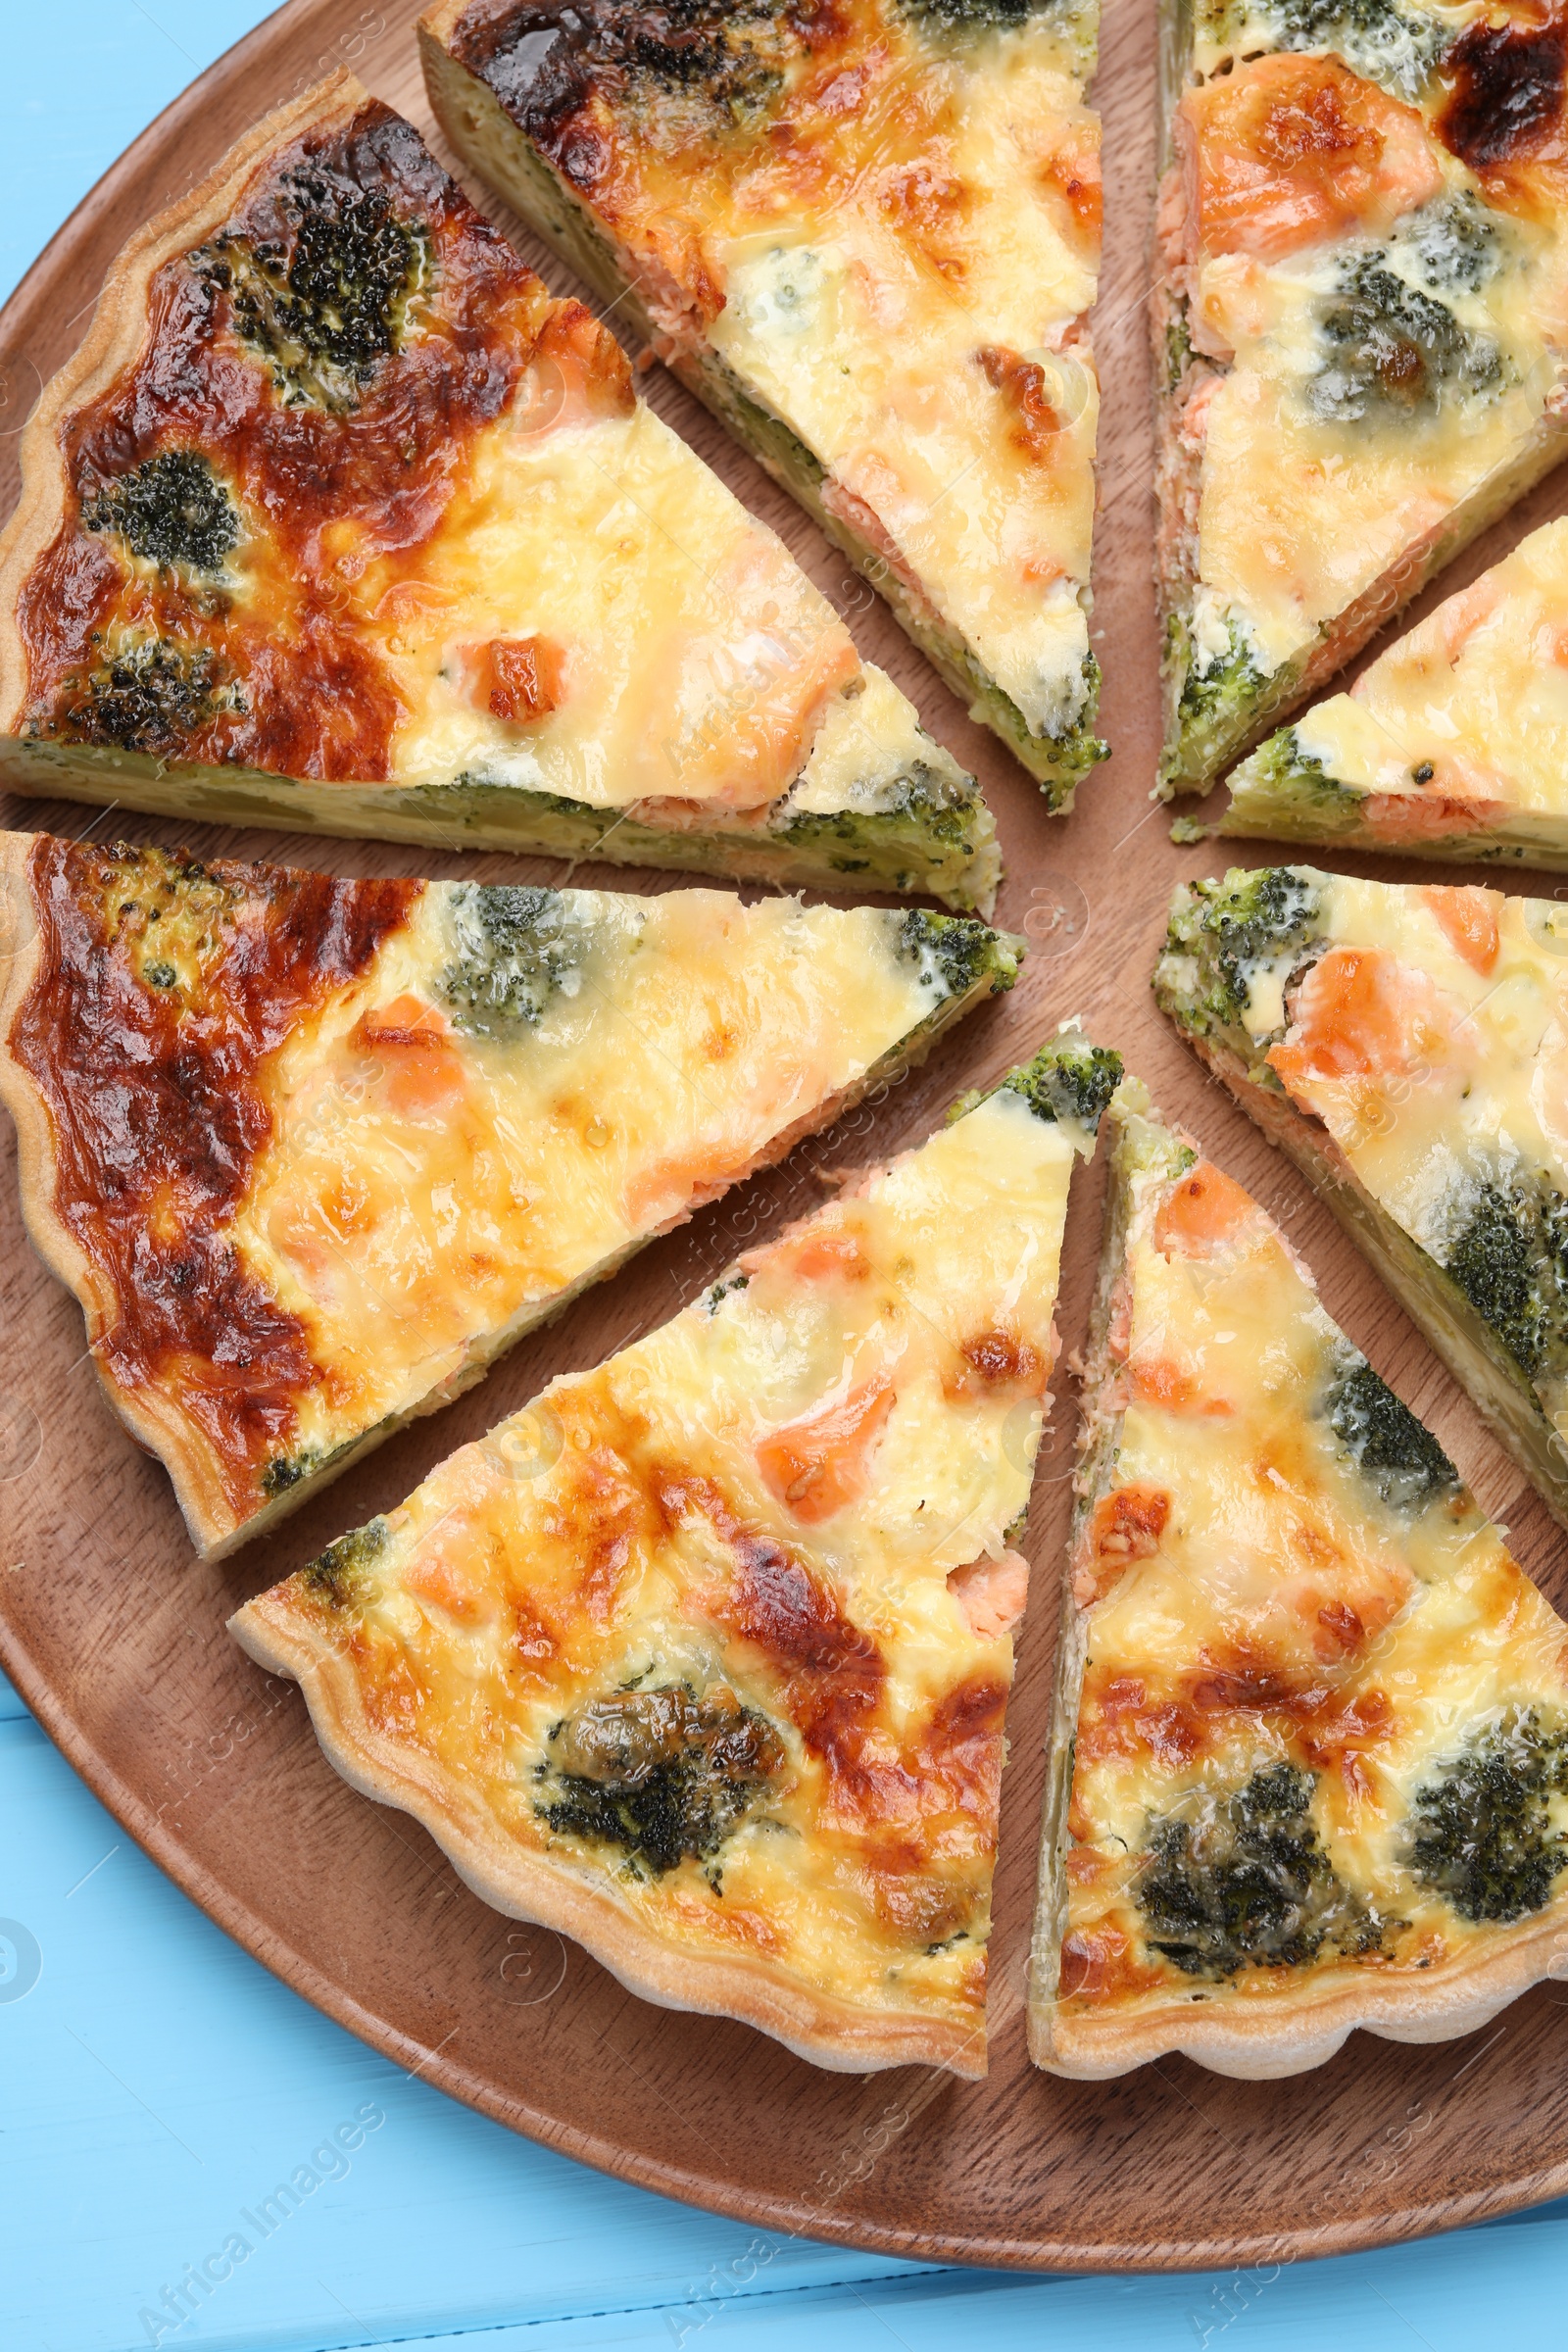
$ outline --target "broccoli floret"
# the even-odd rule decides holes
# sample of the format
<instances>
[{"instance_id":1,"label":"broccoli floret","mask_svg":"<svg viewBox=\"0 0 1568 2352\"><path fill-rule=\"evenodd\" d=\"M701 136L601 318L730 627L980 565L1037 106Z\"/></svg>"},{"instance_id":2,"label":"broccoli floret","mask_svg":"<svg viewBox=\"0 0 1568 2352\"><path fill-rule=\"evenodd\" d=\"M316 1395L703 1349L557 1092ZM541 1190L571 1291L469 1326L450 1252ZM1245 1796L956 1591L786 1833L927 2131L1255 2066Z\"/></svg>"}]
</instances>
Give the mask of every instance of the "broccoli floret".
<instances>
[{"instance_id":1,"label":"broccoli floret","mask_svg":"<svg viewBox=\"0 0 1568 2352\"><path fill-rule=\"evenodd\" d=\"M1351 1957L1378 1949L1396 1923L1384 1919L1338 1877L1309 1817L1313 1776L1283 1763L1256 1771L1243 1788L1224 1797L1204 1793L1192 1816L1170 1816L1153 1824L1148 1858L1135 1884L1148 1944L1188 1976L1225 1980L1250 1967L1306 1966L1326 1947Z\"/></svg>"},{"instance_id":2,"label":"broccoli floret","mask_svg":"<svg viewBox=\"0 0 1568 2352\"><path fill-rule=\"evenodd\" d=\"M51 730L70 740L160 756L178 752L222 710L243 710L243 703L234 687L219 688L215 657L210 649L158 638L126 643L85 674L65 680Z\"/></svg>"},{"instance_id":3,"label":"broccoli floret","mask_svg":"<svg viewBox=\"0 0 1568 2352\"><path fill-rule=\"evenodd\" d=\"M1231 792L1249 808L1255 806L1256 796L1307 806L1315 829L1354 833L1364 820L1363 797L1346 787L1325 769L1320 760L1302 751L1295 727L1284 727L1268 738L1231 777Z\"/></svg>"},{"instance_id":4,"label":"broccoli floret","mask_svg":"<svg viewBox=\"0 0 1568 2352\"><path fill-rule=\"evenodd\" d=\"M725 1298L749 1288L749 1276L742 1272L732 1272L713 1283L704 1295L702 1303L709 1313L712 1314Z\"/></svg>"},{"instance_id":5,"label":"broccoli floret","mask_svg":"<svg viewBox=\"0 0 1568 2352\"><path fill-rule=\"evenodd\" d=\"M1116 1052L1081 1042L1057 1042L1049 1045L1026 1066L1011 1071L1002 1084L1004 1090L1020 1094L1036 1116L1049 1123L1066 1120L1077 1122L1089 1136L1095 1135L1104 1109L1123 1075L1123 1063Z\"/></svg>"},{"instance_id":6,"label":"broccoli floret","mask_svg":"<svg viewBox=\"0 0 1568 2352\"><path fill-rule=\"evenodd\" d=\"M217 574L239 538L238 516L228 494L205 459L188 450L164 452L107 484L81 508L81 522L89 532L117 532L135 555L164 568L179 564L207 575Z\"/></svg>"},{"instance_id":7,"label":"broccoli floret","mask_svg":"<svg viewBox=\"0 0 1568 2352\"><path fill-rule=\"evenodd\" d=\"M1411 256L1420 276L1431 292L1478 291L1495 271L1500 262L1498 223L1469 190L1438 199L1411 214L1398 230L1397 241Z\"/></svg>"},{"instance_id":8,"label":"broccoli floret","mask_svg":"<svg viewBox=\"0 0 1568 2352\"><path fill-rule=\"evenodd\" d=\"M1408 1863L1414 1875L1468 1921L1505 1923L1544 1909L1568 1857L1568 1836L1553 1826L1549 1799L1568 1794L1568 1734L1545 1731L1536 1710L1512 1713L1477 1734L1461 1754L1441 1768L1439 1777L1416 1790L1407 1823Z\"/></svg>"},{"instance_id":9,"label":"broccoli floret","mask_svg":"<svg viewBox=\"0 0 1568 2352\"><path fill-rule=\"evenodd\" d=\"M462 885L452 893L452 917L459 957L441 972L436 985L452 1008L455 1026L468 1034L508 1040L538 1026L557 992L574 990L592 934L570 918L562 894L543 887Z\"/></svg>"},{"instance_id":10,"label":"broccoli floret","mask_svg":"<svg viewBox=\"0 0 1568 2352\"><path fill-rule=\"evenodd\" d=\"M1453 1495L1461 1487L1460 1476L1433 1435L1386 1384L1362 1355L1344 1345L1324 1404L1329 1424L1357 1467L1392 1507L1417 1512L1442 1495Z\"/></svg>"},{"instance_id":11,"label":"broccoli floret","mask_svg":"<svg viewBox=\"0 0 1568 2352\"><path fill-rule=\"evenodd\" d=\"M663 1875L688 1856L701 1861L715 1853L780 1775L786 1759L783 1742L765 1716L746 1706L722 1684L699 1697L687 1682L647 1689L624 1686L611 1695L593 1699L552 1729L545 1758L534 1770L540 1788L533 1809L554 1833L619 1848L633 1872Z\"/></svg>"},{"instance_id":12,"label":"broccoli floret","mask_svg":"<svg viewBox=\"0 0 1568 2352\"><path fill-rule=\"evenodd\" d=\"M411 302L428 275L430 247L427 228L396 219L386 196L307 167L282 176L280 208L293 236L288 251L276 240L252 241L224 232L192 260L205 281L229 293L233 327L240 340L267 360L279 392L289 406L311 403L338 411L355 407L377 363L401 347Z\"/></svg>"},{"instance_id":13,"label":"broccoli floret","mask_svg":"<svg viewBox=\"0 0 1568 2352\"><path fill-rule=\"evenodd\" d=\"M1374 250L1341 266L1337 291L1321 314L1318 330L1329 351L1328 363L1307 385L1306 403L1319 419L1353 423L1378 415L1402 417L1434 413L1450 393L1470 403L1501 388L1506 376L1501 352L1493 337L1469 334L1446 306L1409 285L1387 267L1387 254Z\"/></svg>"},{"instance_id":14,"label":"broccoli floret","mask_svg":"<svg viewBox=\"0 0 1568 2352\"><path fill-rule=\"evenodd\" d=\"M1244 6L1235 12L1245 20L1254 14L1273 29L1278 47L1287 50L1326 49L1335 51L1354 70L1411 101L1417 97L1442 49L1446 35L1442 23L1397 6L1396 0L1262 0L1254 10Z\"/></svg>"},{"instance_id":15,"label":"broccoli floret","mask_svg":"<svg viewBox=\"0 0 1568 2352\"><path fill-rule=\"evenodd\" d=\"M368 1587L368 1569L381 1553L390 1537L388 1520L379 1516L363 1527L336 1540L324 1551L299 1571L300 1580L311 1596L336 1609L347 1609L365 1600Z\"/></svg>"},{"instance_id":16,"label":"broccoli floret","mask_svg":"<svg viewBox=\"0 0 1568 2352\"><path fill-rule=\"evenodd\" d=\"M1228 643L1224 654L1205 654L1195 648L1187 623L1179 613L1170 615L1166 630L1166 667L1177 666L1183 675L1177 714L1184 729L1201 728L1222 712L1251 700L1265 677L1252 656L1247 638L1234 619L1227 620Z\"/></svg>"},{"instance_id":17,"label":"broccoli floret","mask_svg":"<svg viewBox=\"0 0 1568 2352\"><path fill-rule=\"evenodd\" d=\"M993 994L1011 987L1016 971L1016 961L992 928L972 917L939 915L913 908L902 918L896 939L899 956L916 963L922 983L950 998L963 996L989 975Z\"/></svg>"},{"instance_id":18,"label":"broccoli floret","mask_svg":"<svg viewBox=\"0 0 1568 2352\"><path fill-rule=\"evenodd\" d=\"M1498 1177L1479 1189L1467 1219L1443 1262L1447 1273L1529 1380L1561 1370L1568 1361L1568 1200L1543 1173Z\"/></svg>"},{"instance_id":19,"label":"broccoli floret","mask_svg":"<svg viewBox=\"0 0 1568 2352\"><path fill-rule=\"evenodd\" d=\"M1252 869L1233 868L1220 880L1199 880L1191 886L1188 904L1174 910L1167 940L1167 954L1197 956L1197 988L1183 1017L1203 1016L1224 1027L1241 1026L1250 1007L1252 980L1259 971L1290 959L1294 970L1306 960L1315 946L1319 902L1316 881L1302 869L1284 867Z\"/></svg>"}]
</instances>

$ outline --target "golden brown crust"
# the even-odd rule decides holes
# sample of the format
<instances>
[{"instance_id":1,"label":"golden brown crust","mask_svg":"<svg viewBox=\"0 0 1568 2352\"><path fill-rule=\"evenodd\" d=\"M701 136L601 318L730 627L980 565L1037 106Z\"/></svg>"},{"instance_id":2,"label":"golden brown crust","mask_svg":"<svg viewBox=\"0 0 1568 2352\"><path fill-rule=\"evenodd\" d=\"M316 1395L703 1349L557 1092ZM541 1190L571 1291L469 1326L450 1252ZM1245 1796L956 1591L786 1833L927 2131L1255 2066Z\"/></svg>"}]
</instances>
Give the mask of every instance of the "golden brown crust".
<instances>
[{"instance_id":1,"label":"golden brown crust","mask_svg":"<svg viewBox=\"0 0 1568 2352\"><path fill-rule=\"evenodd\" d=\"M812 2063L834 2071L866 2072L911 2064L932 2065L977 2080L986 2072L985 2033L941 2020L875 2016L770 1974L763 1960L710 1957L652 1934L604 1891L555 1858L527 1852L502 1838L478 1804L462 1811L454 1800L462 1787L449 1775L421 1771L411 1747L378 1735L367 1720L354 1668L329 1640L307 1627L288 1603L286 1586L260 1595L229 1620L229 1630L258 1664L301 1683L318 1739L335 1769L363 1794L408 1812L432 1834L468 1886L491 1907L570 1936L589 1949L631 1992L660 2006L734 2017L770 2034Z\"/></svg>"}]
</instances>

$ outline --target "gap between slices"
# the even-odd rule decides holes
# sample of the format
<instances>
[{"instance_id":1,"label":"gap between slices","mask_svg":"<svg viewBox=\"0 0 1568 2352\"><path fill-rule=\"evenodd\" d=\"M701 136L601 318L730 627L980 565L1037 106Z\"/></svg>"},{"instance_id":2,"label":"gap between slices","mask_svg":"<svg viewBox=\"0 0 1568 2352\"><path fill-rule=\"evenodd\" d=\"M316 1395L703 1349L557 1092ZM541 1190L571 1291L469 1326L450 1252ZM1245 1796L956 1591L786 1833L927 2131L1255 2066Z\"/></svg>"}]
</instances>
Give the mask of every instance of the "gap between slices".
<instances>
[{"instance_id":1,"label":"gap between slices","mask_svg":"<svg viewBox=\"0 0 1568 2352\"><path fill-rule=\"evenodd\" d=\"M1126 1080L1106 1112L1110 1193L1084 1389L1083 1459L1064 1596L1031 1989L1030 2049L1042 2067L1101 2079L1177 2050L1225 2075L1260 2080L1326 2062L1354 2027L1411 2042L1464 2035L1556 1967L1568 1934L1568 1629L1516 1564L1437 1442L1324 1313L1310 1274L1257 1202L1153 1112L1142 1085Z\"/></svg>"},{"instance_id":2,"label":"gap between slices","mask_svg":"<svg viewBox=\"0 0 1568 2352\"><path fill-rule=\"evenodd\" d=\"M1099 388L1087 326L1101 254L1100 121L1083 101L1099 41L1096 0L1043 9L847 0L830 11L739 13L720 0L655 17L603 0L568 8L554 0L439 0L418 24L429 101L452 146L671 368L873 583L951 687L1042 784L1054 811L1070 808L1077 783L1108 750L1094 731L1101 673L1089 638L1089 576Z\"/></svg>"},{"instance_id":3,"label":"gap between slices","mask_svg":"<svg viewBox=\"0 0 1568 2352\"><path fill-rule=\"evenodd\" d=\"M583 305L551 296L438 165L413 127L340 73L258 123L199 187L140 232L115 261L85 343L43 393L23 440L23 498L0 543L0 770L14 788L207 820L668 865L767 881L916 891L989 911L1001 870L993 821L971 778L921 729L914 709L881 671L861 664L845 626L783 546L635 396L625 355Z\"/></svg>"},{"instance_id":4,"label":"gap between slices","mask_svg":"<svg viewBox=\"0 0 1568 2352\"><path fill-rule=\"evenodd\" d=\"M968 1007L1012 984L1023 946L970 918L876 908L809 908L781 896L748 907L726 891L676 890L647 899L585 891L406 880L343 880L302 871L13 833L0 837L0 878L18 947L0 969L0 1093L18 1122L24 1214L40 1254L84 1305L93 1359L110 1400L141 1443L165 1460L198 1549L215 1558L246 1540L408 1419L451 1400L501 1351L628 1256L914 1060Z\"/></svg>"},{"instance_id":5,"label":"gap between slices","mask_svg":"<svg viewBox=\"0 0 1568 2352\"><path fill-rule=\"evenodd\" d=\"M1056 1345L1054 1312L1070 1169L1085 1154L1121 1063L1070 1027L988 1096L958 1104L945 1129L733 1266L695 1305L592 1372L560 1377L530 1406L438 1467L414 1495L239 1611L231 1628L259 1662L301 1681L326 1755L359 1789L414 1813L486 1901L572 1935L633 1990L661 2003L745 2019L822 2066L858 2071L921 2061L973 2077L986 2071L986 1957L1005 1705L1028 1570L1017 1552Z\"/></svg>"}]
</instances>

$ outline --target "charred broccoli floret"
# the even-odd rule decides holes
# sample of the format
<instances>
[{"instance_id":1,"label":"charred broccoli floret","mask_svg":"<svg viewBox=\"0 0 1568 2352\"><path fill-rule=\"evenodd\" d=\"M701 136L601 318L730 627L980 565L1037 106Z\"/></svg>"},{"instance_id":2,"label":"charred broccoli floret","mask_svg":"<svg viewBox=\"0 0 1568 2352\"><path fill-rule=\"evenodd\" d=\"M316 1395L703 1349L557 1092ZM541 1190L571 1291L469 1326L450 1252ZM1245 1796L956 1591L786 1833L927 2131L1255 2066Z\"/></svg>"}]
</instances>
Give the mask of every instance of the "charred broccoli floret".
<instances>
[{"instance_id":1,"label":"charred broccoli floret","mask_svg":"<svg viewBox=\"0 0 1568 2352\"><path fill-rule=\"evenodd\" d=\"M586 956L590 932L571 916L562 894L543 887L462 885L452 893L452 918L459 954L438 977L437 987L453 1010L454 1025L466 1033L495 1038L514 1038L524 1030L537 1027L556 993L573 990Z\"/></svg>"},{"instance_id":2,"label":"charred broccoli floret","mask_svg":"<svg viewBox=\"0 0 1568 2352\"><path fill-rule=\"evenodd\" d=\"M989 926L971 917L940 915L913 908L900 922L897 943L899 956L917 964L921 982L949 997L963 996L989 975L994 993L1010 988L1016 975L1016 959L1011 950Z\"/></svg>"},{"instance_id":3,"label":"charred broccoli floret","mask_svg":"<svg viewBox=\"0 0 1568 2352\"><path fill-rule=\"evenodd\" d=\"M554 1833L618 1848L632 1869L663 1875L687 1857L702 1861L713 1856L784 1768L785 1747L770 1722L719 1684L699 1697L687 1682L655 1688L624 1690L591 1701L551 1729L545 1760L536 1767L535 1811Z\"/></svg>"},{"instance_id":4,"label":"charred broccoli floret","mask_svg":"<svg viewBox=\"0 0 1568 2352\"><path fill-rule=\"evenodd\" d=\"M1136 1888L1148 1944L1188 1976L1225 1980L1250 1967L1306 1966L1326 1948L1353 1957L1378 1949L1394 1923L1383 1919L1341 1880L1320 1844L1308 1812L1314 1785L1310 1774L1281 1763L1256 1771L1243 1788L1227 1796L1203 1795L1192 1816L1171 1816L1154 1823Z\"/></svg>"},{"instance_id":5,"label":"charred broccoli floret","mask_svg":"<svg viewBox=\"0 0 1568 2352\"><path fill-rule=\"evenodd\" d=\"M53 723L55 732L77 742L162 756L179 751L222 710L244 708L234 687L220 688L215 656L206 646L184 646L172 640L147 638L122 645L84 675L66 679Z\"/></svg>"},{"instance_id":6,"label":"charred broccoli floret","mask_svg":"<svg viewBox=\"0 0 1568 2352\"><path fill-rule=\"evenodd\" d=\"M1446 1271L1530 1380L1561 1370L1568 1361L1568 1201L1544 1174L1500 1177L1479 1189L1469 1215L1444 1261Z\"/></svg>"},{"instance_id":7,"label":"charred broccoli floret","mask_svg":"<svg viewBox=\"0 0 1568 2352\"><path fill-rule=\"evenodd\" d=\"M135 555L164 568L181 564L194 572L217 574L239 538L238 516L227 492L205 459L190 451L165 451L106 484L81 510L81 522L88 531L118 533Z\"/></svg>"},{"instance_id":8,"label":"charred broccoli floret","mask_svg":"<svg viewBox=\"0 0 1568 2352\"><path fill-rule=\"evenodd\" d=\"M1568 1836L1554 1824L1550 1799L1568 1795L1568 1733L1545 1731L1535 1708L1509 1716L1478 1733L1464 1750L1414 1794L1407 1825L1408 1863L1414 1875L1468 1921L1505 1923L1544 1909L1568 1859Z\"/></svg>"},{"instance_id":9,"label":"charred broccoli floret","mask_svg":"<svg viewBox=\"0 0 1568 2352\"><path fill-rule=\"evenodd\" d=\"M1506 375L1502 354L1493 337L1469 333L1446 306L1416 289L1387 267L1387 255L1379 250L1343 264L1337 289L1320 316L1319 334L1329 357L1306 388L1307 405L1316 416L1332 422L1358 422L1379 415L1400 418L1434 413L1450 394L1470 404L1500 388Z\"/></svg>"},{"instance_id":10,"label":"charred broccoli floret","mask_svg":"<svg viewBox=\"0 0 1568 2352\"><path fill-rule=\"evenodd\" d=\"M324 1551L299 1571L300 1580L311 1596L338 1609L347 1609L365 1598L368 1581L367 1571L383 1550L391 1534L387 1519L378 1516L363 1527L336 1540Z\"/></svg>"},{"instance_id":11,"label":"charred broccoli floret","mask_svg":"<svg viewBox=\"0 0 1568 2352\"><path fill-rule=\"evenodd\" d=\"M1199 1026L1239 1027L1250 1009L1253 979L1263 969L1296 968L1306 961L1314 946L1319 907L1317 881L1308 869L1281 867L1253 869L1233 868L1221 879L1196 881L1176 900L1167 938L1167 958L1197 960L1196 983L1177 1009L1180 1017Z\"/></svg>"},{"instance_id":12,"label":"charred broccoli floret","mask_svg":"<svg viewBox=\"0 0 1568 2352\"><path fill-rule=\"evenodd\" d=\"M1348 1453L1388 1503L1404 1511L1419 1512L1440 1495L1455 1494L1461 1484L1459 1475L1433 1435L1386 1384L1362 1355L1347 1347L1343 1348L1325 1403L1328 1421Z\"/></svg>"},{"instance_id":13,"label":"charred broccoli floret","mask_svg":"<svg viewBox=\"0 0 1568 2352\"><path fill-rule=\"evenodd\" d=\"M1076 1121L1091 1137L1097 1132L1100 1120L1123 1074L1123 1063L1116 1052L1078 1041L1056 1041L1045 1048L1028 1065L1010 1072L1002 1086L1021 1096L1035 1114L1046 1122Z\"/></svg>"}]
</instances>

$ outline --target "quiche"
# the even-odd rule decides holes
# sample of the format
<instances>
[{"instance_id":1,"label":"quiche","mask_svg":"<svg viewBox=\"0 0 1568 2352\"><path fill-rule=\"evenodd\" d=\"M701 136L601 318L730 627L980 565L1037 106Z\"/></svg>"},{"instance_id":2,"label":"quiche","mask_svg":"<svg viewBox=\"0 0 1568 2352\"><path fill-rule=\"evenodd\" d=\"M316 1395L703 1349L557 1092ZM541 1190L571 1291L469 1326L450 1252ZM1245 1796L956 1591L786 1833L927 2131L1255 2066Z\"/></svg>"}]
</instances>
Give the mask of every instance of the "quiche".
<instances>
[{"instance_id":1,"label":"quiche","mask_svg":"<svg viewBox=\"0 0 1568 2352\"><path fill-rule=\"evenodd\" d=\"M1539 867L1568 866L1568 520L1559 519L1529 535L1508 556L1380 655L1349 691L1322 702L1271 737L1228 777L1231 800L1215 830L1223 834L1328 843L1463 860L1522 860Z\"/></svg>"},{"instance_id":2,"label":"quiche","mask_svg":"<svg viewBox=\"0 0 1568 2352\"><path fill-rule=\"evenodd\" d=\"M238 1611L231 1630L261 1664L301 1681L326 1756L357 1788L418 1818L485 1901L572 1936L636 1993L664 2005L744 2019L822 2066L857 2071L921 2062L972 2077L985 2073L987 1941L1007 1691L1029 1570L1012 1546L1026 1510L1055 1344L1053 1313L1070 1171L1121 1071L1115 1056L1069 1030L926 1142L745 1257L674 1319L594 1370L557 1378L530 1406L441 1464L413 1495Z\"/></svg>"},{"instance_id":3,"label":"quiche","mask_svg":"<svg viewBox=\"0 0 1568 2352\"><path fill-rule=\"evenodd\" d=\"M24 438L22 501L0 546L0 774L14 788L201 819L678 866L784 883L864 884L989 909L1000 871L994 824L970 778L928 736L888 677L860 663L846 628L776 539L641 402L621 349L580 303L556 301L436 163L412 126L340 73L264 120L196 189L131 240L113 267L86 342L42 396Z\"/></svg>"},{"instance_id":4,"label":"quiche","mask_svg":"<svg viewBox=\"0 0 1568 2352\"><path fill-rule=\"evenodd\" d=\"M1162 791L1198 790L1346 662L1452 555L1563 455L1568 424L1568 233L1565 229L1564 51L1556 19L1526 0L1507 5L1389 0L1164 0L1164 169L1158 212L1159 284L1152 313L1160 421L1157 480L1167 707Z\"/></svg>"},{"instance_id":5,"label":"quiche","mask_svg":"<svg viewBox=\"0 0 1568 2352\"><path fill-rule=\"evenodd\" d=\"M1568 1629L1515 1562L1437 1442L1326 1315L1309 1273L1254 1200L1152 1111L1143 1089L1126 1084L1109 1116L1110 1193L1086 1391L1086 1444L1066 1597L1031 1990L1030 2044L1039 2064L1071 2077L1107 2077L1175 2050L1226 2075L1267 2079L1323 2063L1357 2026L1397 2041L1430 2041L1467 2034L1554 1967L1568 1921Z\"/></svg>"},{"instance_id":6,"label":"quiche","mask_svg":"<svg viewBox=\"0 0 1568 2352\"><path fill-rule=\"evenodd\" d=\"M687 0L676 10L579 0L438 0L419 24L426 81L435 115L462 160L511 203L800 502L873 584L952 687L1063 808L1105 747L1093 731L1100 677L1087 627L1099 385L1084 317L1095 297L1101 251L1100 126L1083 99L1098 41L1098 0L836 0L832 8L784 7L775 0Z\"/></svg>"},{"instance_id":7,"label":"quiche","mask_svg":"<svg viewBox=\"0 0 1568 2352\"><path fill-rule=\"evenodd\" d=\"M478 1378L494 1356L637 1250L900 1069L971 1004L1013 982L1017 945L971 919L911 910L808 908L781 896L748 908L727 892L682 889L652 897L415 880L364 880L13 833L0 836L0 880L14 951L0 965L0 1092L18 1123L24 1212L36 1247L84 1306L92 1356L112 1405L168 1468L198 1549L220 1557L410 1417L433 1409Z\"/></svg>"},{"instance_id":8,"label":"quiche","mask_svg":"<svg viewBox=\"0 0 1568 2352\"><path fill-rule=\"evenodd\" d=\"M1205 1063L1313 1180L1562 1523L1568 1526L1568 907L1471 887L1385 885L1296 866L1246 871L1177 889L1154 985L1159 1002Z\"/></svg>"}]
</instances>

